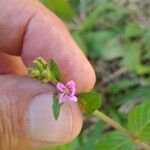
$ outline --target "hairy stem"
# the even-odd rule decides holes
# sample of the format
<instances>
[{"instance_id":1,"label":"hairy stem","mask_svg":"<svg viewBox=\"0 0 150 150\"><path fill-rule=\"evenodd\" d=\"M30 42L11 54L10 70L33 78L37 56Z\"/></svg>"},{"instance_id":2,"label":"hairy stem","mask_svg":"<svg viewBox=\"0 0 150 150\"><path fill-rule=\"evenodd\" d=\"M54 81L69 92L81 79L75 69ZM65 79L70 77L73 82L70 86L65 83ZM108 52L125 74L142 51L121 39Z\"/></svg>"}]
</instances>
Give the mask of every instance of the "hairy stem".
<instances>
[{"instance_id":1,"label":"hairy stem","mask_svg":"<svg viewBox=\"0 0 150 150\"><path fill-rule=\"evenodd\" d=\"M150 150L150 145L149 145L146 143L145 143L139 139L136 139L138 138L131 133L125 128L117 122L110 118L108 116L97 110L93 113L93 114L108 124L123 134L134 141L135 143L140 145L146 150Z\"/></svg>"},{"instance_id":2,"label":"hairy stem","mask_svg":"<svg viewBox=\"0 0 150 150\"><path fill-rule=\"evenodd\" d=\"M96 111L95 110L94 115L98 117L108 124L116 129L128 137L133 139L134 138L132 134L126 129L117 122L113 120L101 112L100 111Z\"/></svg>"}]
</instances>

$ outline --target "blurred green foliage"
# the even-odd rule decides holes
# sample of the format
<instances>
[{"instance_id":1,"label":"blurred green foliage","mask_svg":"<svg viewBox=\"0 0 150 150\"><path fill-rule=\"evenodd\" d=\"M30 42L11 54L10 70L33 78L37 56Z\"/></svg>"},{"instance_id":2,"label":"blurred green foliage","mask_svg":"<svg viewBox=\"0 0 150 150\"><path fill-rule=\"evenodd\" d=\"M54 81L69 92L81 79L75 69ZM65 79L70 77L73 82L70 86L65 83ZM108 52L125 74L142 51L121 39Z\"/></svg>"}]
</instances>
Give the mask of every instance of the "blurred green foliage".
<instances>
[{"instance_id":1,"label":"blurred green foliage","mask_svg":"<svg viewBox=\"0 0 150 150\"><path fill-rule=\"evenodd\" d=\"M96 146L96 150L101 150L99 149L106 150L135 150L135 146L132 141L132 140L129 139L120 133L115 131L107 133L104 137L102 137L100 141L97 142Z\"/></svg>"},{"instance_id":2,"label":"blurred green foliage","mask_svg":"<svg viewBox=\"0 0 150 150\"><path fill-rule=\"evenodd\" d=\"M53 11L60 17L65 20L71 20L74 15L74 12L72 8L67 0L42 0L42 2L45 6L46 4L46 7Z\"/></svg>"},{"instance_id":3,"label":"blurred green foliage","mask_svg":"<svg viewBox=\"0 0 150 150\"><path fill-rule=\"evenodd\" d=\"M96 90L101 91L103 98L103 107L104 112L118 121L125 126L127 126L127 121L126 117L128 113L132 108L132 107L146 99L150 100L150 30L146 23L140 21L145 17L149 17L150 14L143 15L144 11L146 14L148 9L140 6L140 4L143 6L144 1L140 1L139 6L135 5L136 9L128 4L127 3L123 4L116 0L41 0L46 6L57 14L67 25L73 37L79 46L92 63L96 71L97 77ZM129 144L129 150L135 149L131 142L119 133L115 132L108 132L112 130L99 122L95 123L90 117L85 120L85 126L79 137L69 144L54 148L46 149L49 150L95 150L101 149L105 150L109 149L105 144L105 139L110 140L111 146L115 146L116 139L112 139L115 135L120 142L125 141ZM124 148L119 146L118 150ZM130 124L128 128L132 128ZM98 142L102 140L102 143Z\"/></svg>"}]
</instances>

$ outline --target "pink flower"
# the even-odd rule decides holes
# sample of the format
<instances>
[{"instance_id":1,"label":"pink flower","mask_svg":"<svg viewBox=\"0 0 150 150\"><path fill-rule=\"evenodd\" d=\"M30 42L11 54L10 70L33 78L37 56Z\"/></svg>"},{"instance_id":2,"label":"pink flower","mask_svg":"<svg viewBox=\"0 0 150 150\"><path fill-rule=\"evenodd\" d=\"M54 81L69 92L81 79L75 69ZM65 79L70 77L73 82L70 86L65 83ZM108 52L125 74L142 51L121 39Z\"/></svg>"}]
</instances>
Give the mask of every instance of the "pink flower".
<instances>
[{"instance_id":1,"label":"pink flower","mask_svg":"<svg viewBox=\"0 0 150 150\"><path fill-rule=\"evenodd\" d=\"M76 90L75 86L75 82L71 80L72 81L67 82L67 84L65 85L62 83L58 82L56 86L60 93L59 102L59 103L63 103L67 101L70 101L77 102L77 97L75 95Z\"/></svg>"}]
</instances>

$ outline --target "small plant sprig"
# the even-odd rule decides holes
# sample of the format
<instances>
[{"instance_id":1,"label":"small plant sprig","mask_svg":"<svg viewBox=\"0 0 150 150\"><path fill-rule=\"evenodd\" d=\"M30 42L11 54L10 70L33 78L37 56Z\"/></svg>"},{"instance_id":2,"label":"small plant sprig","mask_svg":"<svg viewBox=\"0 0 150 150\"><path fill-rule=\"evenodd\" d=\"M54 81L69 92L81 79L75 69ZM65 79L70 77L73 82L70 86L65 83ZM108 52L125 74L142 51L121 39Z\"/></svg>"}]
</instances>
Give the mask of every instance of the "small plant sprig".
<instances>
[{"instance_id":1,"label":"small plant sprig","mask_svg":"<svg viewBox=\"0 0 150 150\"><path fill-rule=\"evenodd\" d=\"M106 149L109 147L105 147L105 142L111 141L114 146L118 147L114 150L119 150L118 145L120 144L120 140L124 139L125 140L123 144L123 146L128 147L129 150L135 150L136 145L139 145L145 149L143 150L150 150L150 101L148 101L138 106L129 114L128 119L128 127L127 129L125 128L117 122L98 110L100 108L101 104L101 97L99 93L93 91L89 92L82 93L78 95L76 95L76 90L75 83L73 80L69 81L65 84L64 85L61 81L61 75L57 64L52 58L48 64L43 58L39 57L33 62L33 64L32 68L29 68L29 76L32 78L41 80L43 84L49 83L53 84L56 88L56 92L54 94L53 99L54 99L52 107L53 111L54 118L57 120L58 119L61 107L66 101L78 102L82 109L84 113L88 114L92 114L96 116L111 126L119 132L115 132L110 135L109 138L106 138L100 142L100 147L101 145L102 149ZM117 136L117 142L115 138L114 140L114 135Z\"/></svg>"}]
</instances>

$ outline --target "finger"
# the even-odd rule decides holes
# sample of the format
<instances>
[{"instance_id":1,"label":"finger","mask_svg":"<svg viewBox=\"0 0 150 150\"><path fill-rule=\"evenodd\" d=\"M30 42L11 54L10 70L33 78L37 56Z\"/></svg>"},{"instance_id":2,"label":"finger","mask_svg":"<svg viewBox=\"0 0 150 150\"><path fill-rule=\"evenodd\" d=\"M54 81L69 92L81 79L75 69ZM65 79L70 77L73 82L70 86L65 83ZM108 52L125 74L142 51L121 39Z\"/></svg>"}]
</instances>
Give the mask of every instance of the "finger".
<instances>
[{"instance_id":1,"label":"finger","mask_svg":"<svg viewBox=\"0 0 150 150\"><path fill-rule=\"evenodd\" d=\"M52 112L52 108L53 98L52 99L54 89L49 85L43 85L39 82L31 80L25 77L22 77L10 75L4 75L0 77L0 84L4 85L0 87L0 138L1 136L0 149L3 150L18 149L20 150L22 146L24 149L35 146L52 145L64 144L70 141L80 132L82 124L82 116L79 107L76 103L72 104L73 103L65 103L62 107L58 120L56 121L53 116Z\"/></svg>"},{"instance_id":2,"label":"finger","mask_svg":"<svg viewBox=\"0 0 150 150\"><path fill-rule=\"evenodd\" d=\"M51 12L49 11L37 1L31 0L33 1L23 0L24 1L16 0L11 1L5 0L0 0L3 1L3 9L1 5L0 10L3 10L3 16L9 16L6 21L6 17L0 17L0 19L4 22L0 32L3 33L0 35L4 38L0 38L1 49L6 52L13 54L21 54L24 62L26 66L30 66L34 59L40 56L48 60L50 57L55 59L59 65L61 70L64 82L70 80L74 80L76 83L78 91L83 92L81 91L86 91L90 90L93 86L95 82L95 75L93 70L87 59L73 40L63 23ZM9 36L7 35L9 31ZM16 6L14 9L14 5Z\"/></svg>"},{"instance_id":3,"label":"finger","mask_svg":"<svg viewBox=\"0 0 150 150\"><path fill-rule=\"evenodd\" d=\"M13 56L0 52L0 74L12 74L23 75L27 74L27 70L24 64L23 63L21 58L16 56Z\"/></svg>"}]
</instances>

